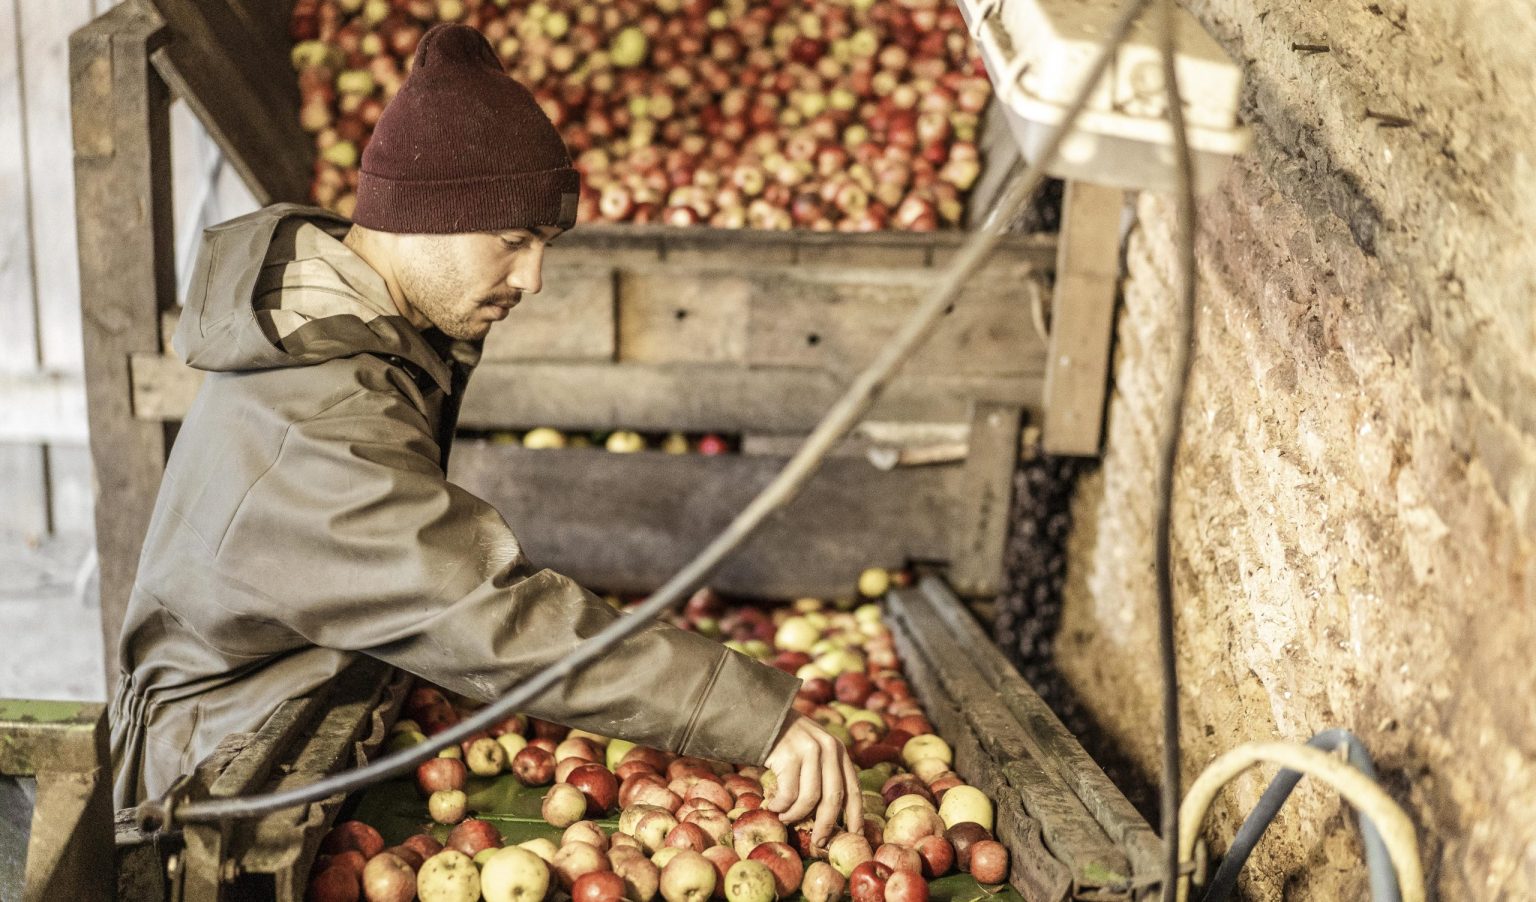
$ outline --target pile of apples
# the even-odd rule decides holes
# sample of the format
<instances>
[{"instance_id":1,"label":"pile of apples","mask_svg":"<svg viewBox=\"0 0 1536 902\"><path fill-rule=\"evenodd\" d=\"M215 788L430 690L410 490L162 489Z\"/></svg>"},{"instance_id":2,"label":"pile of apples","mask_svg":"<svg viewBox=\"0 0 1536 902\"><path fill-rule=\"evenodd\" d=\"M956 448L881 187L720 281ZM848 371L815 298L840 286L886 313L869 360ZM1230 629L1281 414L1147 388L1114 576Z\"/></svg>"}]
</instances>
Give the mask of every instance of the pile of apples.
<instances>
[{"instance_id":1,"label":"pile of apples","mask_svg":"<svg viewBox=\"0 0 1536 902\"><path fill-rule=\"evenodd\" d=\"M670 454L697 454L705 456L717 456L733 452L731 440L714 432L691 436L677 431L649 436L633 430L617 430L605 433L564 432L548 427L537 427L524 433L508 432L491 432L490 441L496 444L517 444L530 449L550 449L600 447L611 453L632 453L648 450L658 450Z\"/></svg>"},{"instance_id":2,"label":"pile of apples","mask_svg":"<svg viewBox=\"0 0 1536 902\"><path fill-rule=\"evenodd\" d=\"M764 768L676 755L517 714L420 765L414 779L432 820L453 827L442 844L425 831L389 849L375 829L354 820L337 825L323 841L308 895L319 902L365 898L373 902L476 902L539 902L559 890L578 902L703 902L774 902L797 893L810 902L928 902L930 881L959 869L985 885L1002 884L1008 875L1008 852L993 836L993 802L952 770L953 751L925 717L902 673L878 604L802 599L781 610L730 604L707 588L694 595L675 619L678 626L722 638L728 645L804 680L793 705L845 743L858 767L865 817L861 830L838 832L823 849L812 844L812 821L787 824L765 806L776 794L775 774ZM465 786L471 773L544 788L541 817L561 835L507 846L493 823L470 816ZM409 695L391 745L409 746L457 723L468 710L461 700L431 686L419 686ZM859 576L860 594L875 598L910 576L873 567ZM616 830L598 822L616 816Z\"/></svg>"},{"instance_id":3,"label":"pile of apples","mask_svg":"<svg viewBox=\"0 0 1536 902\"><path fill-rule=\"evenodd\" d=\"M301 96L300 125L315 136L318 156L311 190L316 202L350 216L361 154L385 105L400 88L422 33L438 22L465 22L484 32L510 74L528 86L565 141L584 179L578 220L857 232L890 229L924 231L960 225L967 194L981 170L976 134L992 89L958 8L947 0L560 0L297 0L289 27Z\"/></svg>"}]
</instances>

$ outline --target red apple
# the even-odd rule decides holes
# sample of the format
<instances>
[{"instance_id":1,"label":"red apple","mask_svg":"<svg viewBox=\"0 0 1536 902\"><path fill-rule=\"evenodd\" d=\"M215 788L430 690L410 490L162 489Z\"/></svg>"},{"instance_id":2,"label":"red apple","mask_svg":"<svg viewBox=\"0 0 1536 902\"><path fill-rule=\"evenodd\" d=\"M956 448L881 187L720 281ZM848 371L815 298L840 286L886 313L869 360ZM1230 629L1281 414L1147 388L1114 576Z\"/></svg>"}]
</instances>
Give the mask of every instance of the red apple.
<instances>
[{"instance_id":1,"label":"red apple","mask_svg":"<svg viewBox=\"0 0 1536 902\"><path fill-rule=\"evenodd\" d=\"M497 828L486 821L470 818L457 825L449 834L445 847L456 850L472 858L481 851L488 848L500 848L503 844L501 835Z\"/></svg>"},{"instance_id":2,"label":"red apple","mask_svg":"<svg viewBox=\"0 0 1536 902\"><path fill-rule=\"evenodd\" d=\"M785 842L765 841L752 848L748 856L749 860L758 861L766 865L773 872L775 888L779 897L784 898L798 890L804 873L804 868L800 855Z\"/></svg>"},{"instance_id":3,"label":"red apple","mask_svg":"<svg viewBox=\"0 0 1536 902\"><path fill-rule=\"evenodd\" d=\"M617 803L619 785L614 774L601 764L590 763L578 767L568 775L567 781L581 791L587 800L587 816L592 817L600 817L612 810Z\"/></svg>"},{"instance_id":4,"label":"red apple","mask_svg":"<svg viewBox=\"0 0 1536 902\"><path fill-rule=\"evenodd\" d=\"M849 876L849 891L852 902L884 902L885 889L892 872L889 867L879 862L870 860L856 867Z\"/></svg>"},{"instance_id":5,"label":"red apple","mask_svg":"<svg viewBox=\"0 0 1536 902\"><path fill-rule=\"evenodd\" d=\"M715 844L712 838L697 824L686 822L676 824L666 835L663 845L701 852Z\"/></svg>"},{"instance_id":6,"label":"red apple","mask_svg":"<svg viewBox=\"0 0 1536 902\"><path fill-rule=\"evenodd\" d=\"M555 774L556 763L552 753L531 743L515 755L511 763L511 770L520 782L528 786L542 786L551 783Z\"/></svg>"},{"instance_id":7,"label":"red apple","mask_svg":"<svg viewBox=\"0 0 1536 902\"><path fill-rule=\"evenodd\" d=\"M584 874L575 880L570 889L572 902L620 902L625 896L627 887L624 879L611 871L594 871Z\"/></svg>"},{"instance_id":8,"label":"red apple","mask_svg":"<svg viewBox=\"0 0 1536 902\"><path fill-rule=\"evenodd\" d=\"M874 690L873 686L868 676L856 671L851 671L840 674L835 681L834 690L838 700L855 706L862 706Z\"/></svg>"},{"instance_id":9,"label":"red apple","mask_svg":"<svg viewBox=\"0 0 1536 902\"><path fill-rule=\"evenodd\" d=\"M333 827L322 840L320 847L321 853L334 855L350 850L357 850L365 860L378 854L384 847L384 842L377 830L367 824L355 820L340 823Z\"/></svg>"},{"instance_id":10,"label":"red apple","mask_svg":"<svg viewBox=\"0 0 1536 902\"><path fill-rule=\"evenodd\" d=\"M945 836L954 848L955 854L955 861L961 871L971 872L971 850L976 843L993 839L992 833L981 825L973 822L962 822L954 825L945 832Z\"/></svg>"},{"instance_id":11,"label":"red apple","mask_svg":"<svg viewBox=\"0 0 1536 902\"><path fill-rule=\"evenodd\" d=\"M624 784L632 777L641 774L660 777L659 771L646 762L638 760L622 761L615 769L614 773L621 785L621 793Z\"/></svg>"},{"instance_id":12,"label":"red apple","mask_svg":"<svg viewBox=\"0 0 1536 902\"><path fill-rule=\"evenodd\" d=\"M714 894L715 898L724 898L725 877L731 866L742 859L729 846L721 845L716 845L705 850L702 854L715 867L717 875L716 889Z\"/></svg>"},{"instance_id":13,"label":"red apple","mask_svg":"<svg viewBox=\"0 0 1536 902\"><path fill-rule=\"evenodd\" d=\"M693 812L684 818L684 822L697 825L711 841L711 845L721 845L732 846L734 842L733 826L726 812L699 809Z\"/></svg>"},{"instance_id":14,"label":"red apple","mask_svg":"<svg viewBox=\"0 0 1536 902\"><path fill-rule=\"evenodd\" d=\"M928 884L921 874L915 871L895 871L888 879L885 889L884 902L928 902L929 896Z\"/></svg>"},{"instance_id":15,"label":"red apple","mask_svg":"<svg viewBox=\"0 0 1536 902\"><path fill-rule=\"evenodd\" d=\"M575 823L566 828L561 838L561 845L574 841L587 842L602 851L606 851L610 843L609 838L600 825L590 820L583 820Z\"/></svg>"},{"instance_id":16,"label":"red apple","mask_svg":"<svg viewBox=\"0 0 1536 902\"><path fill-rule=\"evenodd\" d=\"M1008 868L1008 853L1006 847L995 840L976 841L970 848L970 872L979 884L1000 884L1006 880Z\"/></svg>"},{"instance_id":17,"label":"red apple","mask_svg":"<svg viewBox=\"0 0 1536 902\"><path fill-rule=\"evenodd\" d=\"M362 879L363 896L370 902L411 902L416 896L416 874L411 865L394 854L383 852L370 859L363 870Z\"/></svg>"},{"instance_id":18,"label":"red apple","mask_svg":"<svg viewBox=\"0 0 1536 902\"><path fill-rule=\"evenodd\" d=\"M380 855L390 854L398 858L410 867L414 871L420 868L426 857L412 848L404 845L397 845L385 849Z\"/></svg>"},{"instance_id":19,"label":"red apple","mask_svg":"<svg viewBox=\"0 0 1536 902\"><path fill-rule=\"evenodd\" d=\"M607 856L593 844L580 841L573 841L561 846L555 855L551 868L560 885L569 892L580 877L590 873L609 870L610 866Z\"/></svg>"},{"instance_id":20,"label":"red apple","mask_svg":"<svg viewBox=\"0 0 1536 902\"><path fill-rule=\"evenodd\" d=\"M709 780L700 780L688 789L684 797L685 800L702 799L712 803L723 811L727 811L734 806L735 799L729 789L720 783Z\"/></svg>"},{"instance_id":21,"label":"red apple","mask_svg":"<svg viewBox=\"0 0 1536 902\"><path fill-rule=\"evenodd\" d=\"M573 757L582 759L588 762L602 762L602 755L592 742L582 737L570 737L560 742L554 752L557 762Z\"/></svg>"},{"instance_id":22,"label":"red apple","mask_svg":"<svg viewBox=\"0 0 1536 902\"><path fill-rule=\"evenodd\" d=\"M922 864L920 856L914 849L893 843L884 843L874 852L874 860L884 863L894 871L909 871L920 872Z\"/></svg>"},{"instance_id":23,"label":"red apple","mask_svg":"<svg viewBox=\"0 0 1536 902\"><path fill-rule=\"evenodd\" d=\"M770 811L760 808L745 812L736 820L733 830L734 848L738 855L746 858L756 846L764 842L786 842L788 838L787 829L777 815Z\"/></svg>"},{"instance_id":24,"label":"red apple","mask_svg":"<svg viewBox=\"0 0 1536 902\"><path fill-rule=\"evenodd\" d=\"M835 697L834 684L824 677L813 677L804 681L798 693L819 705L825 705ZM784 653L788 654L798 654L809 659L809 656L802 653ZM808 660L798 666L803 666Z\"/></svg>"},{"instance_id":25,"label":"red apple","mask_svg":"<svg viewBox=\"0 0 1536 902\"><path fill-rule=\"evenodd\" d=\"M430 797L432 793L442 790L463 790L467 775L466 767L462 761L449 758L432 758L419 765L416 771L416 781L419 792L424 797Z\"/></svg>"},{"instance_id":26,"label":"red apple","mask_svg":"<svg viewBox=\"0 0 1536 902\"><path fill-rule=\"evenodd\" d=\"M349 867L333 865L326 868L311 878L306 893L306 899L318 902L355 902L360 898L361 886L358 874Z\"/></svg>"},{"instance_id":27,"label":"red apple","mask_svg":"<svg viewBox=\"0 0 1536 902\"><path fill-rule=\"evenodd\" d=\"M930 879L936 879L945 875L952 869L955 863L955 854L953 846L946 838L939 836L927 836L918 841L915 850L921 860L923 875Z\"/></svg>"},{"instance_id":28,"label":"red apple","mask_svg":"<svg viewBox=\"0 0 1536 902\"><path fill-rule=\"evenodd\" d=\"M423 859L429 858L442 850L443 846L435 838L428 834L423 833L410 836L400 844L411 849L421 855Z\"/></svg>"}]
</instances>

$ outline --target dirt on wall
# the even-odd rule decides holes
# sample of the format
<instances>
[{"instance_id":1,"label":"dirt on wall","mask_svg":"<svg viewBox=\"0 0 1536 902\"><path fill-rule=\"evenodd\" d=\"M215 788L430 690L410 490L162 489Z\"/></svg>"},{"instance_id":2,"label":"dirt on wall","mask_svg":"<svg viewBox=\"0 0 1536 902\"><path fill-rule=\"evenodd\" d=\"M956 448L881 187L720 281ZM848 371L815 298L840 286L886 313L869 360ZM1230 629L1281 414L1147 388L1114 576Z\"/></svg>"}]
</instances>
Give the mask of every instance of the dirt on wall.
<instances>
[{"instance_id":1,"label":"dirt on wall","mask_svg":"<svg viewBox=\"0 0 1536 902\"><path fill-rule=\"evenodd\" d=\"M1536 899L1536 419L1536 107L1536 9L1527 4L1308 2L1254 4L1209 0L1191 8L1245 68L1255 148L1201 205L1198 341L1176 480L1174 543L1186 786L1214 756L1247 740L1304 739L1327 727L1349 727L1375 755L1386 786L1418 823L1433 897L1448 900ZM1079 483L1056 662L1107 737L1149 774L1159 771L1152 493L1174 297L1170 204L1146 196L1131 241L1102 468ZM1250 898L1327 900L1368 897L1353 817L1332 793L1304 782L1251 861L1241 885ZM1252 770L1223 793L1204 834L1220 853L1274 771ZM1296 51L1292 44L1325 45L1327 52Z\"/></svg>"}]
</instances>

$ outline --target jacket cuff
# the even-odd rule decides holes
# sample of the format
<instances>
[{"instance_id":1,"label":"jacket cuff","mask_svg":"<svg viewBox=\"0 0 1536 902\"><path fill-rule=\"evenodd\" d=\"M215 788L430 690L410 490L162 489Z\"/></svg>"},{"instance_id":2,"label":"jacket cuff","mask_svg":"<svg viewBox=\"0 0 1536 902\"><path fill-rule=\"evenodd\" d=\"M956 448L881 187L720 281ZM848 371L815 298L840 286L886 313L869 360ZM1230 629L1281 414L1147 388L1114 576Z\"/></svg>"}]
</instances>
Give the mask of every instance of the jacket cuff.
<instances>
[{"instance_id":1,"label":"jacket cuff","mask_svg":"<svg viewBox=\"0 0 1536 902\"><path fill-rule=\"evenodd\" d=\"M792 675L730 649L726 649L712 680L697 706L681 745L679 753L740 763L763 764L779 737L801 681Z\"/></svg>"}]
</instances>

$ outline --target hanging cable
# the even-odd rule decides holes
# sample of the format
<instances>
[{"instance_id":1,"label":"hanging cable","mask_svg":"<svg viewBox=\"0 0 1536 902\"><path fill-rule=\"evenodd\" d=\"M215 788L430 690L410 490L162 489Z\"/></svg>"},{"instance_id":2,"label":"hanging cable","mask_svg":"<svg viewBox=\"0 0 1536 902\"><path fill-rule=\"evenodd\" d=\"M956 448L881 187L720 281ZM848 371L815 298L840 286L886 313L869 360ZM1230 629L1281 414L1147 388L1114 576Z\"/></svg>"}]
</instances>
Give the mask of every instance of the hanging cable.
<instances>
[{"instance_id":1,"label":"hanging cable","mask_svg":"<svg viewBox=\"0 0 1536 902\"><path fill-rule=\"evenodd\" d=\"M1178 686L1171 565L1171 514L1174 468L1179 442L1185 395L1193 354L1196 283L1195 250L1196 219L1192 157L1189 147L1176 66L1176 6L1173 0L1162 0L1162 58L1169 119L1175 150L1176 211L1179 291L1172 328L1172 363L1165 398L1164 433L1159 450L1156 521L1156 569L1159 651L1162 680L1163 766L1161 789L1161 829L1166 855L1162 900L1172 902L1180 869L1179 795L1181 784L1179 737Z\"/></svg>"},{"instance_id":2,"label":"hanging cable","mask_svg":"<svg viewBox=\"0 0 1536 902\"><path fill-rule=\"evenodd\" d=\"M1401 807L1369 776L1351 764L1319 749L1297 743L1279 742L1247 743L1220 756L1202 772L1186 795L1180 817L1181 841L1178 851L1182 860L1192 856L1196 836L1212 801L1221 788L1249 767L1260 762L1277 764L1330 785L1375 826L1393 867L1403 902L1424 902L1425 892L1416 834L1413 824ZM1190 879L1182 877L1178 883L1177 902L1187 902Z\"/></svg>"},{"instance_id":3,"label":"hanging cable","mask_svg":"<svg viewBox=\"0 0 1536 902\"><path fill-rule=\"evenodd\" d=\"M1209 882L1200 902L1226 902L1235 889L1238 876L1252 852L1303 776L1299 771L1282 769L1272 781L1239 829L1217 871ZM1365 811L1358 811L1358 817L1367 864L1373 902L1400 902L1401 896L1385 843L1379 830ZM1374 781L1378 778L1368 751L1360 740L1347 730L1335 728L1321 732L1308 741L1307 746L1328 751L1345 750L1349 764Z\"/></svg>"},{"instance_id":4,"label":"hanging cable","mask_svg":"<svg viewBox=\"0 0 1536 902\"><path fill-rule=\"evenodd\" d=\"M173 824L255 817L356 790L406 773L447 746L458 743L514 713L682 601L770 514L793 499L831 450L858 423L904 361L929 334L970 277L987 258L1034 193L1133 24L1150 0L1128 0L1058 127L1025 174L1009 185L984 222L957 251L933 293L915 310L896 335L831 408L787 465L707 547L636 609L583 642L572 653L554 662L469 718L423 742L347 772L332 775L305 786L263 795L199 800L178 805L171 797L139 805L140 829L159 829Z\"/></svg>"}]
</instances>

